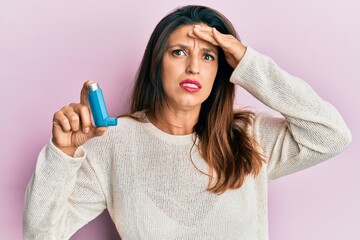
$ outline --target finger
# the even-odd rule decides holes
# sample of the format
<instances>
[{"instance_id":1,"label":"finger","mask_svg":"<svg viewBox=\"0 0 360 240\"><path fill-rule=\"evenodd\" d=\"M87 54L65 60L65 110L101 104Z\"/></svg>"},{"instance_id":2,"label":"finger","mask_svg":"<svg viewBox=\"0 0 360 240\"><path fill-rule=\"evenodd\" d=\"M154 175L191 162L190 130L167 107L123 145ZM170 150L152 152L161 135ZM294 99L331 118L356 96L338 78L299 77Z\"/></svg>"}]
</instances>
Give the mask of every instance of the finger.
<instances>
[{"instance_id":1,"label":"finger","mask_svg":"<svg viewBox=\"0 0 360 240\"><path fill-rule=\"evenodd\" d=\"M72 107L75 113L79 116L80 116L80 123L81 129L84 133L88 133L92 125L91 118L91 114L89 109L87 106L80 104L70 104L70 107Z\"/></svg>"},{"instance_id":2,"label":"finger","mask_svg":"<svg viewBox=\"0 0 360 240\"><path fill-rule=\"evenodd\" d=\"M212 31L208 31L210 30L206 28L204 29L200 28L199 25L195 25L195 26L192 32L196 37L200 39L208 42L216 46L220 45L219 44L214 37Z\"/></svg>"},{"instance_id":3,"label":"finger","mask_svg":"<svg viewBox=\"0 0 360 240\"><path fill-rule=\"evenodd\" d=\"M79 131L80 125L80 118L78 114L76 113L72 107L64 107L62 110L63 113L68 120L69 123L71 128L71 131L75 132Z\"/></svg>"},{"instance_id":4,"label":"finger","mask_svg":"<svg viewBox=\"0 0 360 240\"><path fill-rule=\"evenodd\" d=\"M216 40L219 44L224 50L229 52L232 53L236 52L240 47L242 45L238 39L232 35L230 34L223 34L219 32L216 28L212 28L213 35Z\"/></svg>"},{"instance_id":5,"label":"finger","mask_svg":"<svg viewBox=\"0 0 360 240\"><path fill-rule=\"evenodd\" d=\"M212 28L212 35L216 41L219 45L221 47L223 47L225 42L221 33L217 31L217 29L216 28Z\"/></svg>"},{"instance_id":6,"label":"finger","mask_svg":"<svg viewBox=\"0 0 360 240\"><path fill-rule=\"evenodd\" d=\"M205 25L194 25L194 28L197 29L201 30L202 32L206 32L210 34L212 33L212 27Z\"/></svg>"},{"instance_id":7,"label":"finger","mask_svg":"<svg viewBox=\"0 0 360 240\"><path fill-rule=\"evenodd\" d=\"M89 81L86 81L83 85L80 95L80 102L82 105L89 106L88 99L88 86L93 83L95 83L91 80L87 80Z\"/></svg>"},{"instance_id":8,"label":"finger","mask_svg":"<svg viewBox=\"0 0 360 240\"><path fill-rule=\"evenodd\" d=\"M224 51L226 55L231 54L235 61L239 62L245 53L246 51L246 46L241 43L237 38L232 35L227 35L220 33L215 27L211 30L213 31L213 35L216 40Z\"/></svg>"},{"instance_id":9,"label":"finger","mask_svg":"<svg viewBox=\"0 0 360 240\"><path fill-rule=\"evenodd\" d=\"M58 126L65 132L69 132L71 129L71 127L67 117L66 117L62 111L59 111L54 114L53 121L54 127L58 127Z\"/></svg>"},{"instance_id":10,"label":"finger","mask_svg":"<svg viewBox=\"0 0 360 240\"><path fill-rule=\"evenodd\" d=\"M96 128L94 132L95 136L101 136L105 133L108 128L106 127L100 127Z\"/></svg>"}]
</instances>

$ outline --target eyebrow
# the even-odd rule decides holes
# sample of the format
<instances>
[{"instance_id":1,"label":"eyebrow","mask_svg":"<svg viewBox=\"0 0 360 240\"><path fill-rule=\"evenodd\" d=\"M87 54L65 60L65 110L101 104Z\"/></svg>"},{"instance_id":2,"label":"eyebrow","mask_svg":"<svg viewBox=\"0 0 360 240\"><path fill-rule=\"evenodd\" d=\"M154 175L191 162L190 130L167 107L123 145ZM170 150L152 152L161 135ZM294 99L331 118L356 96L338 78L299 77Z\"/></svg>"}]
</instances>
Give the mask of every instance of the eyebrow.
<instances>
[{"instance_id":1,"label":"eyebrow","mask_svg":"<svg viewBox=\"0 0 360 240\"><path fill-rule=\"evenodd\" d=\"M182 49L188 49L190 48L186 45L182 44L174 44L176 45L172 45L167 48L168 49L169 49L173 48L178 47ZM203 50L207 53L212 52L216 54L219 53L212 48L202 48L202 50Z\"/></svg>"}]
</instances>

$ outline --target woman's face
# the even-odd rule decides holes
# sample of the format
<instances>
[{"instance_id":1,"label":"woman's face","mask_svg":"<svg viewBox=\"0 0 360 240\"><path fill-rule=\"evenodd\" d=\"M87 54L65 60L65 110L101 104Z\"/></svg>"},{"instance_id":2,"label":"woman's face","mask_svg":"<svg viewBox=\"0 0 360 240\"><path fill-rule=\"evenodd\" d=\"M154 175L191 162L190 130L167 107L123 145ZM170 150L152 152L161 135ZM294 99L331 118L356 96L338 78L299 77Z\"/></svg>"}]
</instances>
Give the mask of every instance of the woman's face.
<instances>
[{"instance_id":1,"label":"woman's face","mask_svg":"<svg viewBox=\"0 0 360 240\"><path fill-rule=\"evenodd\" d=\"M164 88L167 104L169 106L175 110L194 110L192 109L200 110L201 104L209 97L218 69L218 48L210 43L199 39L193 38L188 35L188 32L194 28L194 25L185 25L179 27L170 35L167 48L163 57L162 83Z\"/></svg>"}]
</instances>

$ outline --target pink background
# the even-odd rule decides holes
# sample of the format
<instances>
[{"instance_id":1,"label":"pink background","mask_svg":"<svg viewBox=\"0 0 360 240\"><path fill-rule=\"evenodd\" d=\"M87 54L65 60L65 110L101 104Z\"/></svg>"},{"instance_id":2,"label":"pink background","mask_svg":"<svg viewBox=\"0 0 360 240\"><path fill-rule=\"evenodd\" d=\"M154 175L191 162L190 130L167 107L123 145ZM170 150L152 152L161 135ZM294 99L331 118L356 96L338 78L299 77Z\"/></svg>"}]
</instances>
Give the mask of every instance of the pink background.
<instances>
[{"instance_id":1,"label":"pink background","mask_svg":"<svg viewBox=\"0 0 360 240\"><path fill-rule=\"evenodd\" d=\"M270 183L269 203L270 209L270 237L277 240L324 239L330 240L347 239L360 239L360 201L359 124L360 109L359 105L360 47L360 5L357 0L320 0L284 1L278 0L222 1L136 1L95 0L59 1L40 0L26 1L0 0L0 79L1 83L0 98L0 193L0 239L22 239L22 219L24 192L35 166L37 155L50 138L53 113L65 105L78 100L79 91L84 81L91 79L100 83L105 93L110 115L118 115L128 110L128 99L132 82L147 41L156 23L173 8L187 4L205 4L215 8L226 15L235 25L244 43L273 58L278 64L289 72L306 80L320 95L338 108L353 133L353 142L343 153L320 165ZM106 212L75 234L72 239L118 239L117 234ZM239 105L251 106L256 110L269 110L239 88L237 99Z\"/></svg>"}]
</instances>

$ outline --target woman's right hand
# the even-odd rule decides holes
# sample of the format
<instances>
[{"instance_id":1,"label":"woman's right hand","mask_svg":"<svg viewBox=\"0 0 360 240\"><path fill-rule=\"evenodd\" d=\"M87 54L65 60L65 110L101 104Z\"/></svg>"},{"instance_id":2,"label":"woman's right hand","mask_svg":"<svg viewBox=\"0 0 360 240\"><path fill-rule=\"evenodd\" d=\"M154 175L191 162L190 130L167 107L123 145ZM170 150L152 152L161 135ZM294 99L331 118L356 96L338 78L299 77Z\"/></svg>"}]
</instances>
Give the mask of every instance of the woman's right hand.
<instances>
[{"instance_id":1,"label":"woman's right hand","mask_svg":"<svg viewBox=\"0 0 360 240\"><path fill-rule=\"evenodd\" d=\"M53 134L52 140L53 144L69 156L73 156L77 148L85 143L85 142L94 137L103 135L107 128L108 127L100 127L96 128L92 123L91 118L91 114L87 96L88 94L88 86L94 81L85 82L81 91L80 98L80 103L72 103L68 106L64 106L61 110L55 113L53 119L52 136Z\"/></svg>"}]
</instances>

